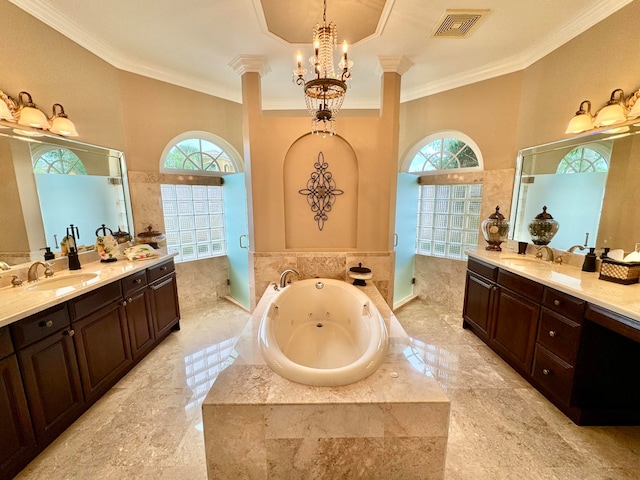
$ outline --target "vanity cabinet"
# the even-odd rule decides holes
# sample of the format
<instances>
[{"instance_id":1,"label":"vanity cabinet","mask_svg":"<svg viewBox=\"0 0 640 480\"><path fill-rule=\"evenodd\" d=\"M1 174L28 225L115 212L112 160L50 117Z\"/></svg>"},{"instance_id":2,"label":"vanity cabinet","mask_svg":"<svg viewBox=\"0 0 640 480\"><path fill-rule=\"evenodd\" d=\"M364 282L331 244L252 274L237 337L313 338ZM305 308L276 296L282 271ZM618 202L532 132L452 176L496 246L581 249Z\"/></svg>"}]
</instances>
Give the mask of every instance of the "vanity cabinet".
<instances>
[{"instance_id":1,"label":"vanity cabinet","mask_svg":"<svg viewBox=\"0 0 640 480\"><path fill-rule=\"evenodd\" d=\"M148 287L146 270L130 276L122 280L123 297L123 303L127 320L130 344L133 360L136 361L141 358L153 348L156 338L150 300L150 292Z\"/></svg>"},{"instance_id":2,"label":"vanity cabinet","mask_svg":"<svg viewBox=\"0 0 640 480\"><path fill-rule=\"evenodd\" d=\"M34 454L36 443L27 402L19 369L17 358L14 351L8 326L0 329L0 409L1 413L0 418L0 465L1 476L13 477Z\"/></svg>"},{"instance_id":3,"label":"vanity cabinet","mask_svg":"<svg viewBox=\"0 0 640 480\"><path fill-rule=\"evenodd\" d=\"M167 335L172 329L179 328L179 321L180 317L175 274L175 265L172 259L147 270L147 277L149 282L150 302L151 300L154 329L157 339L160 339Z\"/></svg>"},{"instance_id":4,"label":"vanity cabinet","mask_svg":"<svg viewBox=\"0 0 640 480\"><path fill-rule=\"evenodd\" d=\"M69 306L72 313L72 325L75 332L74 338L85 398L88 403L92 403L105 393L133 364L129 338L129 332L120 282L115 282L81 296L69 302Z\"/></svg>"},{"instance_id":5,"label":"vanity cabinet","mask_svg":"<svg viewBox=\"0 0 640 480\"><path fill-rule=\"evenodd\" d=\"M84 411L84 402L78 364L73 339L75 332L71 327L66 302L29 317L10 326L14 346L16 350L32 421L38 445L47 445L74 421Z\"/></svg>"},{"instance_id":6,"label":"vanity cabinet","mask_svg":"<svg viewBox=\"0 0 640 480\"><path fill-rule=\"evenodd\" d=\"M532 280L473 258L469 258L463 315L463 327L470 329L555 405L578 425L640 425L640 369L635 368L640 357L640 323L624 316Z\"/></svg>"}]
</instances>

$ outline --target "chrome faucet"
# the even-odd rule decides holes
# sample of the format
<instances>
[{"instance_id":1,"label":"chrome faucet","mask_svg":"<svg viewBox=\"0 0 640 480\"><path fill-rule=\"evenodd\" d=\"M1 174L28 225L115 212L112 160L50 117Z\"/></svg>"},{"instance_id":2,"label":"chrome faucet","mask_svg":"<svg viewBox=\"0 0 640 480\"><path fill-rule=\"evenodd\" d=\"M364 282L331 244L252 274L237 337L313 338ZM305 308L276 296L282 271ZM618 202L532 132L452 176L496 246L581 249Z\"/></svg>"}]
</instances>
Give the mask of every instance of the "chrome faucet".
<instances>
[{"instance_id":1,"label":"chrome faucet","mask_svg":"<svg viewBox=\"0 0 640 480\"><path fill-rule=\"evenodd\" d=\"M38 261L32 264L28 269L27 278L28 282L33 282L39 280L38 273L38 266L41 265L45 268L44 273L46 278L52 277L54 275L54 271L51 269L52 265L49 263L45 263Z\"/></svg>"},{"instance_id":2,"label":"chrome faucet","mask_svg":"<svg viewBox=\"0 0 640 480\"><path fill-rule=\"evenodd\" d=\"M569 253L574 253L575 249L577 248L582 251L583 249L584 251L585 247L581 245L573 245L566 251Z\"/></svg>"},{"instance_id":3,"label":"chrome faucet","mask_svg":"<svg viewBox=\"0 0 640 480\"><path fill-rule=\"evenodd\" d=\"M292 273L299 277L299 273L295 270L291 269L286 269L288 270L283 271L280 277L279 284L279 288L283 288L287 286L287 278L288 274Z\"/></svg>"},{"instance_id":4,"label":"chrome faucet","mask_svg":"<svg viewBox=\"0 0 640 480\"><path fill-rule=\"evenodd\" d=\"M546 253L547 260L553 262L554 260L554 255L553 250L549 247L545 245L541 245L543 246L539 246L536 254L536 258L541 259L543 258L543 253L541 252L545 251Z\"/></svg>"}]
</instances>

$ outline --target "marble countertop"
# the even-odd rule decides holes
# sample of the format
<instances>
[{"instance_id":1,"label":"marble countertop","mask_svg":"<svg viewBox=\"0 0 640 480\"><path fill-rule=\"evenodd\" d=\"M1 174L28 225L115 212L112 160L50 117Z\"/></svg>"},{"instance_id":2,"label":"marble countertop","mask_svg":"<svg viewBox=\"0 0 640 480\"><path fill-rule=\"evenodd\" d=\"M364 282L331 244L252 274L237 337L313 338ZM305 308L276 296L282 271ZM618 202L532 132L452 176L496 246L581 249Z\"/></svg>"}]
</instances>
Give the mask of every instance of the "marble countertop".
<instances>
[{"instance_id":1,"label":"marble countertop","mask_svg":"<svg viewBox=\"0 0 640 480\"><path fill-rule=\"evenodd\" d=\"M597 272L584 272L578 267L568 264L561 264L540 260L531 255L519 255L515 252L510 251L496 252L479 248L467 251L468 256L488 263L581 299L609 310L624 315L640 323L640 284L626 285L600 280Z\"/></svg>"},{"instance_id":2,"label":"marble countertop","mask_svg":"<svg viewBox=\"0 0 640 480\"><path fill-rule=\"evenodd\" d=\"M25 275L21 275L24 281L23 286L17 287L7 286L0 288L0 328L56 305L101 287L107 284L163 262L176 255L161 251L160 256L152 259L131 261L125 260L120 260L110 263L102 263L98 261L83 263L80 270L71 271L67 269L61 271L57 271L52 279L60 279L74 275L89 274L96 274L95 277L76 285L44 290L29 290L32 286L47 282L44 278L38 282L27 283ZM10 276L12 271L2 272ZM42 267L39 272L42 278Z\"/></svg>"}]
</instances>

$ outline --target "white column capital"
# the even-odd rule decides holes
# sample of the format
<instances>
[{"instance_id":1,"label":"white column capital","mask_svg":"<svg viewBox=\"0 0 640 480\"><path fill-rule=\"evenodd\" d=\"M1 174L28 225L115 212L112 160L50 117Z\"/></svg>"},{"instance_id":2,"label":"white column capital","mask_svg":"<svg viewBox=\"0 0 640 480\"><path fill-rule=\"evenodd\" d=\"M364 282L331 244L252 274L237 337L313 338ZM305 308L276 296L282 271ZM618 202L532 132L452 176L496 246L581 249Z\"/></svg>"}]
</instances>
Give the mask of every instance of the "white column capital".
<instances>
[{"instance_id":1,"label":"white column capital","mask_svg":"<svg viewBox=\"0 0 640 480\"><path fill-rule=\"evenodd\" d=\"M400 75L402 75L408 71L414 64L414 62L404 55L378 55L379 67L379 74L390 72L397 73Z\"/></svg>"},{"instance_id":2,"label":"white column capital","mask_svg":"<svg viewBox=\"0 0 640 480\"><path fill-rule=\"evenodd\" d=\"M237 73L241 76L249 72L255 72L259 73L261 77L266 75L271 71L265 56L255 55L239 54L228 64Z\"/></svg>"}]
</instances>

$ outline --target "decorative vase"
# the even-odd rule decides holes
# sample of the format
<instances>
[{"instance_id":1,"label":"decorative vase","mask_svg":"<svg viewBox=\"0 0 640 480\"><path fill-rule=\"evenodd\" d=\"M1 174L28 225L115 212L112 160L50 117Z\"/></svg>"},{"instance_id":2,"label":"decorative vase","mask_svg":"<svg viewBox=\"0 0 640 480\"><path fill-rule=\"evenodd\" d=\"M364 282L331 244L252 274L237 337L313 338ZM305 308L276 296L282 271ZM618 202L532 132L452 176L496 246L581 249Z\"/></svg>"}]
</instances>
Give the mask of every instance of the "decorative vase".
<instances>
[{"instance_id":1,"label":"decorative vase","mask_svg":"<svg viewBox=\"0 0 640 480\"><path fill-rule=\"evenodd\" d=\"M536 245L548 245L556 234L559 228L559 223L547 212L547 208L545 205L542 212L536 216L534 220L529 223L528 228L532 241Z\"/></svg>"},{"instance_id":2,"label":"decorative vase","mask_svg":"<svg viewBox=\"0 0 640 480\"><path fill-rule=\"evenodd\" d=\"M496 206L496 211L481 223L481 229L486 242L487 242L486 250L498 251L502 250L500 246L501 243L507 240L507 236L509 231L509 223L499 211L499 206Z\"/></svg>"}]
</instances>

